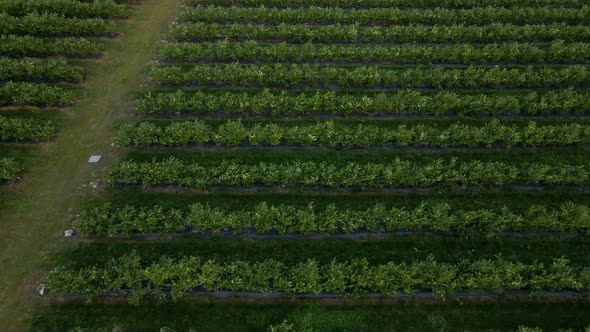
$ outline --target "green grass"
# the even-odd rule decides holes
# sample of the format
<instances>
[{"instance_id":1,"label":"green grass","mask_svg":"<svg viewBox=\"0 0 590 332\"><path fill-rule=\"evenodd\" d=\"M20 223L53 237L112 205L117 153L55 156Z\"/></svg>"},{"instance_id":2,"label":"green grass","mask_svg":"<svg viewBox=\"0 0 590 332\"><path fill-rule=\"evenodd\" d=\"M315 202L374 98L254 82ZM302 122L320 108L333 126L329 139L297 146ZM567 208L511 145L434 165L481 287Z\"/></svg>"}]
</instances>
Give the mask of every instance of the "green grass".
<instances>
[{"instance_id":1,"label":"green grass","mask_svg":"<svg viewBox=\"0 0 590 332\"><path fill-rule=\"evenodd\" d=\"M39 160L39 156L37 152L37 148L34 144L28 145L19 145L7 143L0 143L0 158L8 157L14 159L18 161L22 164L34 164Z\"/></svg>"},{"instance_id":2,"label":"green grass","mask_svg":"<svg viewBox=\"0 0 590 332\"><path fill-rule=\"evenodd\" d=\"M294 325L298 332L310 327L318 331L398 331L402 332L493 331L514 331L520 326L534 326L553 331L559 328L573 328L581 330L590 324L590 303L534 303L470 304L451 303L444 305L427 305L401 304L393 306L383 305L367 305L341 306L312 304L250 304L228 303L198 303L181 301L177 303L145 303L138 307L121 304L93 304L89 305L73 304L50 306L35 316L32 331L66 331L74 326L101 328L105 327L111 329L116 326L127 332L142 331L158 331L162 325L181 331L192 329L199 332L212 331L265 331L269 326L281 323L285 320Z\"/></svg>"}]
</instances>

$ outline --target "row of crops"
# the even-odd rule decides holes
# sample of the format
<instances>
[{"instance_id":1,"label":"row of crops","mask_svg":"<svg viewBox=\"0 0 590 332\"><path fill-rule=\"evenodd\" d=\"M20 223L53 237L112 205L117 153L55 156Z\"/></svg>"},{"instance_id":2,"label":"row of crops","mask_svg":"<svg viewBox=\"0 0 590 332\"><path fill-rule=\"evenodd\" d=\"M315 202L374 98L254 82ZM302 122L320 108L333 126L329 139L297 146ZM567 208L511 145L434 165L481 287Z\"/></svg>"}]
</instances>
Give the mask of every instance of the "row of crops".
<instances>
[{"instance_id":1,"label":"row of crops","mask_svg":"<svg viewBox=\"0 0 590 332\"><path fill-rule=\"evenodd\" d=\"M566 233L586 234L590 227L590 207L570 202L563 203L559 208L550 209L542 205L533 205L522 211L513 211L505 206L494 209L482 209L464 210L448 201L432 200L422 202L416 207L387 207L380 203L362 210L354 210L331 203L325 208L318 208L313 202L302 208L292 205L279 204L275 205L262 201L249 210L230 211L200 203L193 204L180 208L169 208L157 205L137 207L132 205L115 206L110 202L85 210L77 227L78 231L85 236L98 235L107 235L111 236L124 235L162 233L184 233L191 232L205 234L220 232L230 232L234 234L268 234L275 232L279 235L290 234L353 234L361 232L377 233L419 231L455 232L464 235L478 235L494 236L510 231L536 233L555 231Z\"/></svg>"},{"instance_id":2,"label":"row of crops","mask_svg":"<svg viewBox=\"0 0 590 332\"><path fill-rule=\"evenodd\" d=\"M113 143L128 154L121 162L95 174L106 186L101 196L86 203L74 225L80 237L88 238L88 245L72 255L90 258L63 262L45 278L51 291L94 299L103 295L124 296L137 305L145 296L177 299L187 293L237 292L255 299L265 296L383 296L424 293L438 298L464 294L571 294L589 291L590 260L577 254L585 248L590 216L587 198L590 183L589 124L590 7L586 1L564 0L415 1L301 0L186 0L158 53L159 59L147 70L150 90L137 96L137 116L116 125ZM475 249L443 254L437 251L437 240L459 248L473 239ZM387 247L409 233L417 237L403 240L402 256L393 249L365 249L371 245ZM520 245L537 245L534 258ZM501 246L505 256L487 250ZM317 249L316 236L329 250ZM362 243L337 241L346 236ZM337 251L352 257L331 257ZM549 250L562 241L561 250Z\"/></svg>"},{"instance_id":3,"label":"row of crops","mask_svg":"<svg viewBox=\"0 0 590 332\"><path fill-rule=\"evenodd\" d=\"M122 146L130 145L151 147L162 146L222 146L229 147L247 145L254 147L267 147L290 146L334 148L373 148L419 146L440 147L527 147L550 146L585 145L590 143L590 127L576 123L545 125L530 121L525 126L505 125L495 119L482 125L472 125L460 123L454 123L446 127L422 123L414 125L402 124L387 127L377 124L336 124L332 121L312 123L256 123L250 127L241 122L229 121L214 127L203 121L196 121L167 122L160 126L155 122L139 122L122 124L116 133L115 142Z\"/></svg>"},{"instance_id":4,"label":"row of crops","mask_svg":"<svg viewBox=\"0 0 590 332\"><path fill-rule=\"evenodd\" d=\"M55 137L59 126L56 116L43 114L55 114L45 108L60 108L72 105L80 87L87 77L84 62L99 57L105 49L105 39L115 37L120 27L119 21L126 18L131 14L132 8L124 1L105 0L95 1L51 0L36 1L16 0L8 0L0 2L0 109L0 142L3 146L0 150L0 182L9 182L18 179L27 167L26 163L14 151L30 144L52 141Z\"/></svg>"}]
</instances>

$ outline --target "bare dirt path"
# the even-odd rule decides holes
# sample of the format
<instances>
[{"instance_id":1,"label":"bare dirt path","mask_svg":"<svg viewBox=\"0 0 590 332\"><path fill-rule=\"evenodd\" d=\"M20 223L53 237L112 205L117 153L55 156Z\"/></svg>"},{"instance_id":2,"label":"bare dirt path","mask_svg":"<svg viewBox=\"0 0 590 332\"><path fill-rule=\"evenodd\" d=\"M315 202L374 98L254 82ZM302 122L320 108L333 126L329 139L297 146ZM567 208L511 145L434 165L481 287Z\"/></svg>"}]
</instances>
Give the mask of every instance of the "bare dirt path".
<instances>
[{"instance_id":1,"label":"bare dirt path","mask_svg":"<svg viewBox=\"0 0 590 332\"><path fill-rule=\"evenodd\" d=\"M181 0L145 0L130 21L122 22L122 37L111 43L103 59L89 65L88 79L76 106L66 110L68 118L55 143L42 147L41 156L44 162L28 172L23 182L14 186L15 194L27 202L19 211L0 211L0 331L24 331L28 329L31 315L37 302L35 290L48 255L70 244L63 237L63 230L68 227L68 214L74 213L77 206L89 193L89 189L82 186L89 183L94 168L87 165L90 154L100 154L104 156L100 167L108 166L117 160L121 152L111 147L113 123L129 116L134 92L141 91L141 86L145 79L145 68L154 57L154 50L176 13Z\"/></svg>"}]
</instances>

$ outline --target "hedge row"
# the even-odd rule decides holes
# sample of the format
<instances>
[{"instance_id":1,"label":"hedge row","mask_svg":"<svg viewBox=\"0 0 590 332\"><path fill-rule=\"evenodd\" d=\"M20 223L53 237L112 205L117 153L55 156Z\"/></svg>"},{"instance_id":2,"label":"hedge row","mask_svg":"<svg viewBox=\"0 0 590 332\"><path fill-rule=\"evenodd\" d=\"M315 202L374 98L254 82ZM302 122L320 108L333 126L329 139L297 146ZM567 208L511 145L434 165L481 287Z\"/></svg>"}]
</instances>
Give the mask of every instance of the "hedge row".
<instances>
[{"instance_id":1,"label":"hedge row","mask_svg":"<svg viewBox=\"0 0 590 332\"><path fill-rule=\"evenodd\" d=\"M4 84L0 84L0 106L23 106L27 105L32 106L60 106L72 104L74 100L74 93L57 86L53 86L42 84L8 82Z\"/></svg>"},{"instance_id":2,"label":"hedge row","mask_svg":"<svg viewBox=\"0 0 590 332\"><path fill-rule=\"evenodd\" d=\"M52 139L55 134L55 128L51 121L42 121L24 118L17 118L0 116L0 141L47 141Z\"/></svg>"},{"instance_id":3,"label":"hedge row","mask_svg":"<svg viewBox=\"0 0 590 332\"><path fill-rule=\"evenodd\" d=\"M320 45L314 44L292 45L284 43L276 44L270 44L253 41L248 41L244 43L231 43L227 41L203 44L185 43L166 44L160 51L161 57L166 61L183 61L187 62L210 61L228 61L283 62L299 63L310 62L327 62L358 63L377 62L397 64L536 64L553 63L557 64L584 63L590 61L590 43L566 43L559 41L546 46L542 46L532 43L519 43L493 44L478 46L467 44L445 45L416 45L412 44L400 45Z\"/></svg>"},{"instance_id":4,"label":"hedge row","mask_svg":"<svg viewBox=\"0 0 590 332\"><path fill-rule=\"evenodd\" d=\"M51 58L47 59L29 58L14 59L8 58L0 58L0 81L24 81L69 82L79 83L83 81L85 72L84 67L72 65L64 58Z\"/></svg>"},{"instance_id":5,"label":"hedge row","mask_svg":"<svg viewBox=\"0 0 590 332\"><path fill-rule=\"evenodd\" d=\"M209 6L199 6L195 8L188 8L180 12L180 20L187 22L242 22L272 24L352 24L371 25L375 24L392 25L422 24L431 25L485 25L497 23L526 24L550 24L554 23L581 24L590 23L590 6L584 6L580 8L545 8L541 7L521 8L513 8L491 7L455 10L442 8L426 9L405 9L393 8L351 9L332 7L284 8L269 8L261 7L253 8Z\"/></svg>"},{"instance_id":6,"label":"hedge row","mask_svg":"<svg viewBox=\"0 0 590 332\"><path fill-rule=\"evenodd\" d=\"M21 169L20 165L13 159L4 157L5 158L0 158L0 181L7 181L17 179Z\"/></svg>"},{"instance_id":7,"label":"hedge row","mask_svg":"<svg viewBox=\"0 0 590 332\"><path fill-rule=\"evenodd\" d=\"M300 327L295 327L298 325L292 324L286 320L281 323L274 325L268 327L267 331L274 332L296 332L301 330ZM108 328L93 328L75 327L67 331L70 332L108 332ZM516 330L512 330L512 332L544 332L545 330L537 327L533 327L519 326ZM153 332L178 332L175 329L164 326L163 327L155 328ZM304 326L309 329L304 331L317 331L312 329L314 327L308 327L315 325L306 321L304 324ZM560 329L559 332L574 332L574 330L570 329ZM586 330L590 330L590 327L586 327Z\"/></svg>"},{"instance_id":8,"label":"hedge row","mask_svg":"<svg viewBox=\"0 0 590 332\"><path fill-rule=\"evenodd\" d=\"M365 0L184 0L184 4L188 6L209 5L223 6L250 7L270 6L275 7L336 7L359 8L411 8L415 7L422 8L428 7L447 8L497 7L526 7L553 6L580 7L587 4L587 1L581 0L523 0L519 1L511 0L371 0L370 2Z\"/></svg>"},{"instance_id":9,"label":"hedge row","mask_svg":"<svg viewBox=\"0 0 590 332\"><path fill-rule=\"evenodd\" d=\"M488 68L472 66L460 69L441 67L428 68L424 67L403 68L357 67L353 68L304 64L245 65L239 64L223 65L175 66L157 66L150 69L150 76L155 82L165 85L221 85L269 87L279 87L284 88L306 86L310 87L347 88L433 88L437 89L482 88L540 88L544 87L563 88L574 86L587 86L590 82L590 72L586 66L575 65L562 68L545 67L507 68L494 67Z\"/></svg>"},{"instance_id":10,"label":"hedge row","mask_svg":"<svg viewBox=\"0 0 590 332\"><path fill-rule=\"evenodd\" d=\"M189 187L206 188L219 185L231 187L251 187L257 185L275 187L375 188L408 187L471 187L508 184L581 185L590 184L590 164L546 163L525 163L517 164L501 162L483 162L478 160L463 162L454 159L439 159L429 162L414 162L397 158L388 163L364 163L352 162L341 164L297 160L283 163L263 162L253 165L234 162L223 162L216 166L205 166L195 163L188 163L170 156L169 159L142 162L126 161L120 163L104 173L105 180L111 184L151 185L172 184Z\"/></svg>"},{"instance_id":11,"label":"hedge row","mask_svg":"<svg viewBox=\"0 0 590 332\"><path fill-rule=\"evenodd\" d=\"M42 14L34 12L21 17L14 17L4 13L0 13L0 35L25 35L46 37L55 36L84 36L113 35L117 33L117 28L114 22L96 18L90 19L84 19L66 18L57 14Z\"/></svg>"},{"instance_id":12,"label":"hedge row","mask_svg":"<svg viewBox=\"0 0 590 332\"><path fill-rule=\"evenodd\" d=\"M590 207L569 202L561 205L560 209L552 209L539 205L533 205L522 213L512 211L506 207L494 209L463 210L444 201L425 201L415 208L397 207L388 208L380 203L364 210L351 210L331 204L320 210L311 203L305 208L300 208L290 205L271 205L266 202L262 202L253 207L234 212L212 207L207 204L193 204L187 209L164 208L160 206L138 207L129 206L115 207L109 202L83 211L76 229L83 235L107 235L112 236L123 234L127 236L134 234L194 232L198 233L217 232L231 232L238 234L253 232L260 234L275 232L282 235L289 233L325 235L360 232L426 231L445 232L456 232L462 235L478 235L493 236L503 232L561 232L587 234L590 230Z\"/></svg>"},{"instance_id":13,"label":"hedge row","mask_svg":"<svg viewBox=\"0 0 590 332\"><path fill-rule=\"evenodd\" d=\"M181 91L156 93L148 93L137 100L137 108L140 113L159 114L179 112L186 112L205 115L218 113L244 115L315 115L322 114L337 115L366 114L371 115L383 113L388 114L407 114L438 115L450 113L461 115L493 115L510 114L533 115L556 114L583 114L590 113L590 95L586 92L568 90L514 94L490 95L481 93L471 94L461 94L450 91L427 93L410 90L404 90L387 93L369 94L351 94L328 91L317 91L313 93L292 94L286 91L273 91L266 89L254 93L239 91L199 91L187 93Z\"/></svg>"},{"instance_id":14,"label":"hedge row","mask_svg":"<svg viewBox=\"0 0 590 332\"><path fill-rule=\"evenodd\" d=\"M38 57L57 56L59 55L73 57L98 56L104 49L104 43L99 41L80 38L46 39L29 36L19 36L12 35L8 36L0 36L0 55L15 57L25 57L23 56Z\"/></svg>"},{"instance_id":15,"label":"hedge row","mask_svg":"<svg viewBox=\"0 0 590 332\"><path fill-rule=\"evenodd\" d=\"M501 24L481 26L420 26L360 27L356 25L335 25L327 26L289 25L283 24L276 26L244 24L212 24L200 22L191 24L173 25L169 33L172 39L180 41L213 41L222 39L233 40L247 40L286 41L296 43L318 42L324 43L474 43L515 42L545 42L562 40L566 42L590 42L590 26L581 25L577 26L570 26L563 24L533 25L518 26Z\"/></svg>"},{"instance_id":16,"label":"hedge row","mask_svg":"<svg viewBox=\"0 0 590 332\"><path fill-rule=\"evenodd\" d=\"M33 1L27 0L3 0L0 4L0 11L13 16L21 16L31 12L35 12L52 13L68 17L89 18L127 17L130 13L128 6L119 4L111 0L104 0L88 2L82 2L75 0L37 0Z\"/></svg>"},{"instance_id":17,"label":"hedge row","mask_svg":"<svg viewBox=\"0 0 590 332\"><path fill-rule=\"evenodd\" d=\"M386 264L372 265L365 259L348 260L321 264L311 259L289 266L273 259L256 262L233 260L218 262L188 255L179 259L163 257L156 261L146 262L135 252L109 261L100 266L91 266L75 268L65 266L57 269L46 277L46 284L52 290L58 293L85 295L90 300L98 296L114 292L120 295L127 295L131 303L138 304L143 296L156 295L161 298L165 297L164 290L175 299L190 291L217 291L222 290L264 293L271 292L284 292L292 294L335 294L343 296L374 294L389 296L397 294L412 294L418 291L429 291L440 297L451 296L460 291L491 291L502 293L512 290L527 290L534 294L550 291L577 290L590 290L590 268L582 266L572 266L567 259L560 258L547 265L540 263L527 264L509 261L503 258L474 260L464 260L456 264L438 262L431 256L427 259L408 262L390 262Z\"/></svg>"},{"instance_id":18,"label":"hedge row","mask_svg":"<svg viewBox=\"0 0 590 332\"><path fill-rule=\"evenodd\" d=\"M360 124L355 125L337 124L331 121L297 125L281 123L259 123L247 126L238 121L229 121L212 128L205 121L195 121L174 122L161 125L152 122L124 123L119 126L114 139L116 144L123 146L133 145L140 146L180 146L192 144L211 144L228 147L237 146L247 142L250 146L276 146L284 144L291 146L309 146L355 148L406 146L461 147L523 146L527 147L555 145L590 144L590 126L576 123L555 125L540 125L531 121L524 128L513 125L504 125L495 119L483 125L472 125L455 123L447 127L429 124L409 125L402 124L394 128Z\"/></svg>"}]
</instances>

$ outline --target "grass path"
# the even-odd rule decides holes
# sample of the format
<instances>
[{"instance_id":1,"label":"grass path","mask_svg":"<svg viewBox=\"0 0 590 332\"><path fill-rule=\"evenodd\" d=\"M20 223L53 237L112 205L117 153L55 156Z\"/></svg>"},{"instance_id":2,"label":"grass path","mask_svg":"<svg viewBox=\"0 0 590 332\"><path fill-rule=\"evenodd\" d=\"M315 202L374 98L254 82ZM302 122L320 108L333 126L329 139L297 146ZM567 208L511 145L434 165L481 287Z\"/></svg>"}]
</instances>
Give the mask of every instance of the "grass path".
<instances>
[{"instance_id":1,"label":"grass path","mask_svg":"<svg viewBox=\"0 0 590 332\"><path fill-rule=\"evenodd\" d=\"M128 116L133 93L141 90L146 65L152 60L155 47L175 14L181 0L146 0L129 22L122 23L123 37L111 43L103 59L89 65L88 81L76 106L66 110L69 119L60 131L58 141L41 148L40 156L43 161L29 171L24 181L13 189L24 203L20 203L18 211L1 211L0 224L0 331L25 331L29 327L31 314L36 302L35 288L38 282L45 258L51 253L68 245L61 232L69 225L68 216L90 191L82 186L90 181L93 169L86 163L89 156L94 153L103 154L102 168L116 161L120 153L110 147L113 123Z\"/></svg>"}]
</instances>

